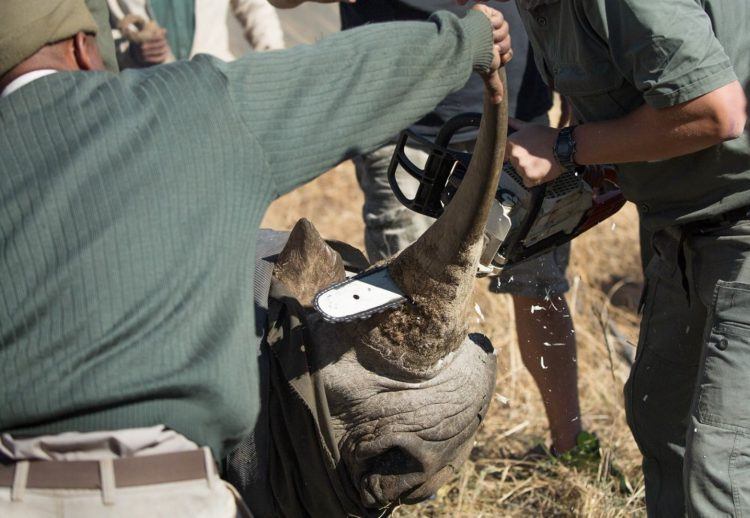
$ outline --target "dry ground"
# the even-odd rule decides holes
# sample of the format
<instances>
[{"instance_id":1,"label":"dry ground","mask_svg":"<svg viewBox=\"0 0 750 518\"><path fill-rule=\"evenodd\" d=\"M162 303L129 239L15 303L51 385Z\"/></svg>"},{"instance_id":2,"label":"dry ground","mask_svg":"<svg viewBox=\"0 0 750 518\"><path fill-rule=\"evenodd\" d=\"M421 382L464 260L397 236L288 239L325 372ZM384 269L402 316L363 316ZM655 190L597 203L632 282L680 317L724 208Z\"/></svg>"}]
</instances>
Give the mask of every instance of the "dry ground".
<instances>
[{"instance_id":1,"label":"dry ground","mask_svg":"<svg viewBox=\"0 0 750 518\"><path fill-rule=\"evenodd\" d=\"M513 311L509 297L488 292L486 281L477 281L477 300L485 319L477 315L473 327L491 337L499 357L498 378L494 402L479 433L473 454L458 476L432 500L415 507L401 507L395 514L401 517L424 516L491 517L518 516L578 516L617 517L643 514L643 485L639 467L640 457L625 422L621 392L628 370L628 356L633 354L637 325L635 310L641 277L638 254L637 223L634 207L628 206L615 217L575 240L569 274L573 288L567 298L573 309L579 348L579 383L585 428L596 432L601 439L604 459L599 467L579 472L548 460L532 462L522 460L524 452L547 438L545 418L541 400L530 376L523 367L516 344ZM288 230L302 215L312 220L323 236L343 240L363 249L362 200L350 163L345 163L317 180L275 202L265 217L264 226ZM626 476L633 489L632 493L620 492L618 482L607 475L606 459L611 457Z\"/></svg>"}]
</instances>

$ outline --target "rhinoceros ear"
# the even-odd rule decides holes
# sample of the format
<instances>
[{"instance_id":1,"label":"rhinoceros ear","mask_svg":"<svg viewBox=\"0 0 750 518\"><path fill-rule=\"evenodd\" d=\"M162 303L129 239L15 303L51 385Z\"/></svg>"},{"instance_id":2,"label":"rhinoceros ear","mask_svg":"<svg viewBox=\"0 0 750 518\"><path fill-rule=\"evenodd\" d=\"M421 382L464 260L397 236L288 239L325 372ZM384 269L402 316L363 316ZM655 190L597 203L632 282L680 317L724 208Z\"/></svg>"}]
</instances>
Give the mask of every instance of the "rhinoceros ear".
<instances>
[{"instance_id":1,"label":"rhinoceros ear","mask_svg":"<svg viewBox=\"0 0 750 518\"><path fill-rule=\"evenodd\" d=\"M345 280L344 263L340 255L324 241L311 222L303 218L298 221L291 232L286 245L277 258L273 273L273 277L284 284L292 295L304 306L310 307L315 294L334 283Z\"/></svg>"}]
</instances>

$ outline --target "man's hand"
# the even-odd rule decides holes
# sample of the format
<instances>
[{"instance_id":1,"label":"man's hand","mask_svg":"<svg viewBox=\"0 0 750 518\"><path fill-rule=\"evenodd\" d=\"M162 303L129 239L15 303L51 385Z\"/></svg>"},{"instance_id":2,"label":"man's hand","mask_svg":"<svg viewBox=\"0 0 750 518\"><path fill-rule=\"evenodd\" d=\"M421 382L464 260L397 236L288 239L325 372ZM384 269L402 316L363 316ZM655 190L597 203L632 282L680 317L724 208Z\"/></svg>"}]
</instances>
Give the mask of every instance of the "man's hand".
<instances>
[{"instance_id":1,"label":"man's hand","mask_svg":"<svg viewBox=\"0 0 750 518\"><path fill-rule=\"evenodd\" d=\"M171 60L172 56L172 52L166 37L166 29L159 28L155 35L138 45L138 56L140 61L147 65L155 65L164 63Z\"/></svg>"},{"instance_id":2,"label":"man's hand","mask_svg":"<svg viewBox=\"0 0 750 518\"><path fill-rule=\"evenodd\" d=\"M513 53L511 45L511 40L508 23L501 12L484 5L474 5L471 9L481 12L490 20L493 32L493 50L494 56L490 69L484 76L486 86L492 97L493 103L498 104L502 101L504 95L502 83L497 72L500 68L509 62L512 58ZM463 0L458 0L460 4Z\"/></svg>"},{"instance_id":3,"label":"man's hand","mask_svg":"<svg viewBox=\"0 0 750 518\"><path fill-rule=\"evenodd\" d=\"M516 170L521 176L526 187L533 187L556 179L563 171L554 156L553 150L559 130L541 125L527 123L514 119L509 119L509 126L517 131L509 136L506 149L506 156Z\"/></svg>"}]
</instances>

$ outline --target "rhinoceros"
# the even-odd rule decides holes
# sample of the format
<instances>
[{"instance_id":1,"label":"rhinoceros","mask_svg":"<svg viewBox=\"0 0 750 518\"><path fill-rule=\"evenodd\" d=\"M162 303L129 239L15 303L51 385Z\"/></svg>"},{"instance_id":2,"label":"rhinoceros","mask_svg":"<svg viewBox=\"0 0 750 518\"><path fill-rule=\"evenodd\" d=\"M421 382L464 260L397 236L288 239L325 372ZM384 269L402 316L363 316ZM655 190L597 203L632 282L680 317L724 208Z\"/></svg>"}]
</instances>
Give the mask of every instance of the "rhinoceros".
<instances>
[{"instance_id":1,"label":"rhinoceros","mask_svg":"<svg viewBox=\"0 0 750 518\"><path fill-rule=\"evenodd\" d=\"M507 106L494 106L485 98L485 111L473 157L464 182L442 216L411 246L386 264L392 278L408 297L408 302L364 319L335 324L327 322L311 307L314 294L346 278L345 263L368 267L363 255L347 245L324 241L308 220L299 221L289 235L264 230L259 241L260 253L272 275L263 353L269 363L265 377L266 399L256 432L229 459L227 473L256 515L316 516L381 515L400 503L415 503L428 497L455 475L470 452L476 432L489 406L495 382L496 357L488 340L480 335L468 335L466 313L471 300L486 220L499 178L507 134Z\"/></svg>"}]
</instances>

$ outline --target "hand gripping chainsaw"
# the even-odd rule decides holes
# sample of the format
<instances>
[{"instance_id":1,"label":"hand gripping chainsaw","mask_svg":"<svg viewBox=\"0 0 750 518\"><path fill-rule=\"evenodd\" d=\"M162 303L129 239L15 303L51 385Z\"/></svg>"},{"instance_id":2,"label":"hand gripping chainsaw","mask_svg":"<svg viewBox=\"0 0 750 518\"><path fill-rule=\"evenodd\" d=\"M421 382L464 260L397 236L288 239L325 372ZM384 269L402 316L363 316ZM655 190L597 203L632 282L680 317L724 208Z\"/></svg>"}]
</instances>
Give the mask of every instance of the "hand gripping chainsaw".
<instances>
[{"instance_id":1,"label":"hand gripping chainsaw","mask_svg":"<svg viewBox=\"0 0 750 518\"><path fill-rule=\"evenodd\" d=\"M525 187L521 178L510 163L506 161L486 227L483 252L480 261L479 275L497 275L502 269L545 253L571 240L619 211L626 200L616 182L616 169L612 166L588 166L566 171L554 181L531 188ZM411 210L435 218L439 217L456 192L466 172L472 155L450 148L451 141L458 132L468 127L478 127L481 118L480 114L463 114L450 119L441 129L434 143L409 130L401 133L388 172L389 183L397 199ZM405 148L415 145L428 151L428 159L423 169L409 161ZM398 181L400 169L417 180L419 184L413 197L406 197Z\"/></svg>"}]
</instances>

